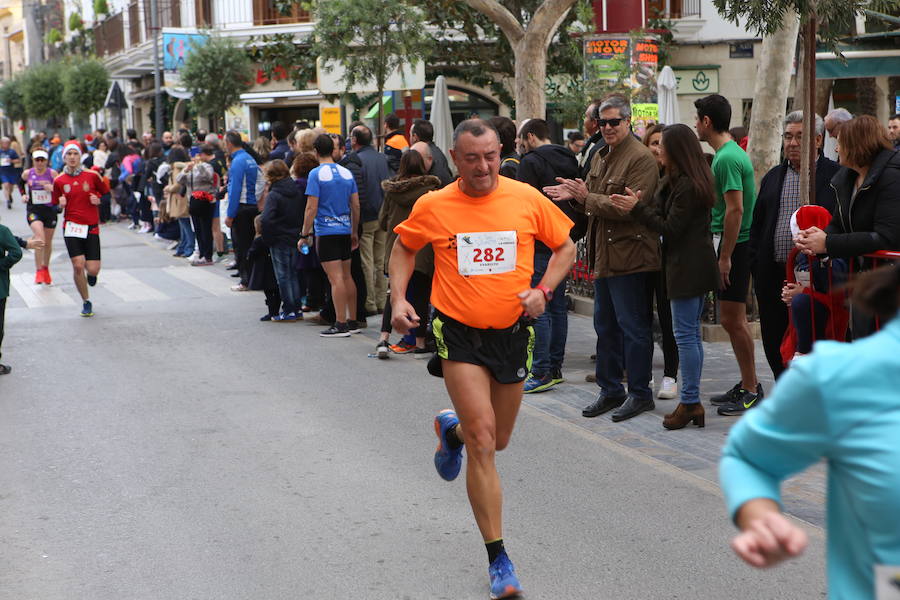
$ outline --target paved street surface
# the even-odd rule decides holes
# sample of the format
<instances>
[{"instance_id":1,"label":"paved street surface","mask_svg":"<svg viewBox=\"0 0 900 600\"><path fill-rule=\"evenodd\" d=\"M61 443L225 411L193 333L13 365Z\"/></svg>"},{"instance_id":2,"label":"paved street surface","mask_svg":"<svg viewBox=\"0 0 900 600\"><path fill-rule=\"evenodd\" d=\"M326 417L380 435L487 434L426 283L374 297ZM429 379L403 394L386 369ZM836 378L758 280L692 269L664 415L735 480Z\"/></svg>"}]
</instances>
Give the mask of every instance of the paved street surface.
<instances>
[{"instance_id":1,"label":"paved street surface","mask_svg":"<svg viewBox=\"0 0 900 600\"><path fill-rule=\"evenodd\" d=\"M432 416L449 404L441 381L426 375L424 361L396 356L387 362L369 358L379 326L373 318L364 334L347 339L321 339L315 325L259 323L265 307L261 293L232 293L225 267L193 268L169 255L159 242L116 225L102 228L104 266L93 294L95 318L83 320L60 237L51 271L56 283L50 288L32 286L34 260L29 252L13 271L14 290L8 305L4 359L14 370L0 382L0 600L143 599L487 599L486 555L468 505L463 480L446 484L434 474ZM822 467L786 485L787 510L804 521L812 539L807 555L776 570L755 571L739 562L727 547L732 532L716 482L717 455L732 421L707 410L707 428L665 432L660 421L676 401L658 401L656 411L621 424L579 415L597 391L583 379L592 368L593 339L589 319L573 317L566 374L570 382L544 394L527 397L510 448L498 457L506 500L505 538L530 599L801 599L825 597ZM727 344L708 344L703 396L731 387L737 370ZM22 206L0 216L19 235L27 234ZM661 356L657 356L656 381L662 380ZM759 353L760 373L769 374Z\"/></svg>"}]
</instances>

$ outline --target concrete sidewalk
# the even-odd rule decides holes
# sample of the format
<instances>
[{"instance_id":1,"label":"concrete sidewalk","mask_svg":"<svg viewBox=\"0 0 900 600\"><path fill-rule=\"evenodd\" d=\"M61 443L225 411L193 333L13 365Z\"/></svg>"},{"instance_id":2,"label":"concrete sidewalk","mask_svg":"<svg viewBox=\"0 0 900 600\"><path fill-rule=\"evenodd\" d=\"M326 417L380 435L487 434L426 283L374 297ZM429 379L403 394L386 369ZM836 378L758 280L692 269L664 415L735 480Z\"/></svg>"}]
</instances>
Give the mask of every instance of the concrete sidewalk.
<instances>
[{"instance_id":1,"label":"concrete sidewalk","mask_svg":"<svg viewBox=\"0 0 900 600\"><path fill-rule=\"evenodd\" d=\"M720 416L708 401L709 396L729 390L741 377L729 342L704 343L704 363L701 384L701 396L706 412L706 423L704 429L690 425L683 430L669 431L662 427L663 415L673 410L679 400L655 400L656 410L620 423L612 423L609 413L593 419L583 418L581 410L596 399L599 389L595 383L585 382L585 375L594 372L594 364L589 358L595 351L596 338L591 318L570 313L567 352L563 371L566 382L544 393L525 395L525 404L624 446L631 448L709 481L718 482L717 465L728 431L738 418ZM825 467L821 464L787 481L783 488L786 510L795 516L820 527L824 527L825 507ZM766 392L770 393L775 382L764 355L761 343L756 341L757 374ZM653 369L656 393L663 378L663 357L659 346L654 346Z\"/></svg>"}]
</instances>

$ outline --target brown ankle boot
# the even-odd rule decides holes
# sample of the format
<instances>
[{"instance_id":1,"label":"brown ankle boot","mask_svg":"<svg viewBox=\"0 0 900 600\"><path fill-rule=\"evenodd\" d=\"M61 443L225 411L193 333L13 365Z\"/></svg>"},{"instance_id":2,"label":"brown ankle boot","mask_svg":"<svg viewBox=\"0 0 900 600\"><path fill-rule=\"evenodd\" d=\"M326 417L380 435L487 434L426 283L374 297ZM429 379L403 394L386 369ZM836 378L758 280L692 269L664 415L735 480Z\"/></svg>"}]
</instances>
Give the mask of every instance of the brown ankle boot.
<instances>
[{"instance_id":1,"label":"brown ankle boot","mask_svg":"<svg viewBox=\"0 0 900 600\"><path fill-rule=\"evenodd\" d=\"M688 404L679 403L674 412L664 416L663 425L666 429L672 430L684 428L688 423L692 422L697 426L701 428L705 426L705 413L702 404L698 403Z\"/></svg>"}]
</instances>

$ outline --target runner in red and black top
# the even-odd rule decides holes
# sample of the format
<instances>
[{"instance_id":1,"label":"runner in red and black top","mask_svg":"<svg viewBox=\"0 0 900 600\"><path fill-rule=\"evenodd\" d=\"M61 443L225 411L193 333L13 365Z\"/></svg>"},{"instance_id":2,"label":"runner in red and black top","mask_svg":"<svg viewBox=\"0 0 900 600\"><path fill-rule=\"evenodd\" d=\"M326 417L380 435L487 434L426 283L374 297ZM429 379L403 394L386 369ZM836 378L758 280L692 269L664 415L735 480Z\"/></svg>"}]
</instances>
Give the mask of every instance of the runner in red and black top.
<instances>
[{"instance_id":1,"label":"runner in red and black top","mask_svg":"<svg viewBox=\"0 0 900 600\"><path fill-rule=\"evenodd\" d=\"M99 207L102 196L110 191L97 172L83 169L81 161L82 150L80 145L76 140L71 140L64 145L63 157L65 165L63 171L55 180L53 186L53 202L64 209L63 219L64 239L74 270L74 281L83 301L82 317L93 317L92 304L90 300L88 287L96 284L98 274L100 270Z\"/></svg>"}]
</instances>

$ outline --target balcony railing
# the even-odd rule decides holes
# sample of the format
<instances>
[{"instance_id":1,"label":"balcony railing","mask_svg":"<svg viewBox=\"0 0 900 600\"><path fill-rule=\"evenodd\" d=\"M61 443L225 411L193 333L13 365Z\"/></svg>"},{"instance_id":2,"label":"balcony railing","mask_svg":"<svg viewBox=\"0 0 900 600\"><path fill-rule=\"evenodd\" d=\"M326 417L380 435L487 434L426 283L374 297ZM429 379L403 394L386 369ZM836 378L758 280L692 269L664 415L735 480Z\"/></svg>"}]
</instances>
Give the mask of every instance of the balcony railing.
<instances>
[{"instance_id":1,"label":"balcony railing","mask_svg":"<svg viewBox=\"0 0 900 600\"><path fill-rule=\"evenodd\" d=\"M650 18L674 19L689 18L699 18L701 15L701 0L647 0L647 13Z\"/></svg>"},{"instance_id":2,"label":"balcony railing","mask_svg":"<svg viewBox=\"0 0 900 600\"><path fill-rule=\"evenodd\" d=\"M94 35L96 51L97 55L101 57L115 54L125 49L124 24L124 17L123 13L119 13L108 18L94 27Z\"/></svg>"},{"instance_id":3,"label":"balcony railing","mask_svg":"<svg viewBox=\"0 0 900 600\"><path fill-rule=\"evenodd\" d=\"M287 24L296 23L305 23L310 21L310 14L306 11L302 10L299 6L295 5L288 14L283 14L276 8L273 0L254 0L253 5L253 11L254 25L258 26Z\"/></svg>"}]
</instances>

